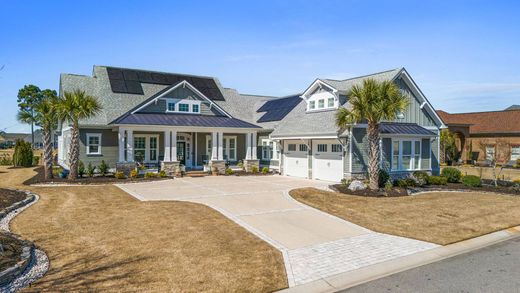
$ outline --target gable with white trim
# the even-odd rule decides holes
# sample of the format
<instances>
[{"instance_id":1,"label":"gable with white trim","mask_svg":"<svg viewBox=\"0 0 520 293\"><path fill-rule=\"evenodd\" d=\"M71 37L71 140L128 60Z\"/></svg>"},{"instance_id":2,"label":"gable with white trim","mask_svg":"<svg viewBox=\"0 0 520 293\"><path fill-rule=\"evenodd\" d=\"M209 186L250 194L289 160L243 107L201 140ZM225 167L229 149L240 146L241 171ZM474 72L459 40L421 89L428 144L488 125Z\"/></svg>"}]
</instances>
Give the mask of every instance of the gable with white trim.
<instances>
[{"instance_id":1,"label":"gable with white trim","mask_svg":"<svg viewBox=\"0 0 520 293\"><path fill-rule=\"evenodd\" d=\"M183 82L148 102L133 112L134 113L165 113L188 114L200 115L219 116L227 116L225 112L212 101L206 98L192 86L187 81Z\"/></svg>"},{"instance_id":2,"label":"gable with white trim","mask_svg":"<svg viewBox=\"0 0 520 293\"><path fill-rule=\"evenodd\" d=\"M300 96L306 103L306 112L326 111L338 109L340 105L340 101L338 93L336 89L322 81L318 79Z\"/></svg>"}]
</instances>

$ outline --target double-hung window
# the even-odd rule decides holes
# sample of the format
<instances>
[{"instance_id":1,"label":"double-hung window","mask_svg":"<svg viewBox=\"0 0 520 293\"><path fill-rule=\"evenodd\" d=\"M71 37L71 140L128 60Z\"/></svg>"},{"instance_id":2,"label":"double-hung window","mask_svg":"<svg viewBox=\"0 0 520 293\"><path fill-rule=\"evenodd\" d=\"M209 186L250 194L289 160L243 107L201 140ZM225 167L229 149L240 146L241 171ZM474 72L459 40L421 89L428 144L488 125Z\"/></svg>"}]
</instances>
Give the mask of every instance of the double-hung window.
<instances>
[{"instance_id":1,"label":"double-hung window","mask_svg":"<svg viewBox=\"0 0 520 293\"><path fill-rule=\"evenodd\" d=\"M199 113L200 111L199 105L197 104L192 104L192 112L195 113Z\"/></svg>"},{"instance_id":2,"label":"double-hung window","mask_svg":"<svg viewBox=\"0 0 520 293\"><path fill-rule=\"evenodd\" d=\"M310 101L309 104L309 109L311 110L315 109L316 106L316 102L314 101Z\"/></svg>"},{"instance_id":3,"label":"double-hung window","mask_svg":"<svg viewBox=\"0 0 520 293\"><path fill-rule=\"evenodd\" d=\"M397 171L404 170L402 171L413 170L419 170L421 167L421 140L393 140L392 145L391 170Z\"/></svg>"},{"instance_id":4,"label":"double-hung window","mask_svg":"<svg viewBox=\"0 0 520 293\"><path fill-rule=\"evenodd\" d=\"M272 140L268 139L263 139L262 142L262 160L268 160L277 159L276 149L276 145L275 144Z\"/></svg>"},{"instance_id":5,"label":"double-hung window","mask_svg":"<svg viewBox=\"0 0 520 293\"><path fill-rule=\"evenodd\" d=\"M172 101L168 101L167 104L167 111L172 112L174 112L175 111L175 107L176 103Z\"/></svg>"},{"instance_id":6,"label":"double-hung window","mask_svg":"<svg viewBox=\"0 0 520 293\"><path fill-rule=\"evenodd\" d=\"M324 99L320 99L319 101L318 99L318 109L323 109L325 106L325 101Z\"/></svg>"},{"instance_id":7,"label":"double-hung window","mask_svg":"<svg viewBox=\"0 0 520 293\"><path fill-rule=\"evenodd\" d=\"M86 136L87 149L86 153L88 154L86 155L100 155L101 153L101 133L88 133Z\"/></svg>"},{"instance_id":8,"label":"double-hung window","mask_svg":"<svg viewBox=\"0 0 520 293\"><path fill-rule=\"evenodd\" d=\"M328 105L326 105L330 108L334 107L334 98L330 97L332 98L328 98Z\"/></svg>"}]
</instances>

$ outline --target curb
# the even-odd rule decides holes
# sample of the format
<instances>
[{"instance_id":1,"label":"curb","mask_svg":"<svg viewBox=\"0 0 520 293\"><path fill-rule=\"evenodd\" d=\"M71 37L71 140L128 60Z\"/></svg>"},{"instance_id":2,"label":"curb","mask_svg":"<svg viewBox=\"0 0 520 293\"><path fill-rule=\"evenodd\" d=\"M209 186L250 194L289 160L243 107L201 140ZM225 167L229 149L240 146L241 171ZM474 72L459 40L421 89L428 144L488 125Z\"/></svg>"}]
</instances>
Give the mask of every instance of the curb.
<instances>
[{"instance_id":1,"label":"curb","mask_svg":"<svg viewBox=\"0 0 520 293\"><path fill-rule=\"evenodd\" d=\"M432 263L466 253L520 236L520 226L516 226L452 244L447 245L388 261L365 267L355 270L327 277L311 282L282 290L277 292L334 292L352 287L374 280L414 268Z\"/></svg>"}]
</instances>

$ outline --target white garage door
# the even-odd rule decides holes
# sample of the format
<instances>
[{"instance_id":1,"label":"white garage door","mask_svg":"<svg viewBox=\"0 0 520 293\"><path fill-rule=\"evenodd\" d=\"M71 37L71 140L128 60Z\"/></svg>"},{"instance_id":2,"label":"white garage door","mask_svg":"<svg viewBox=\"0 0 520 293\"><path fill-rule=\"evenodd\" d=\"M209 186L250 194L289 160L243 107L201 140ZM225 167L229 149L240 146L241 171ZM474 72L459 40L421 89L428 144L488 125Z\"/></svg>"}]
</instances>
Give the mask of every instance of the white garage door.
<instances>
[{"instance_id":1,"label":"white garage door","mask_svg":"<svg viewBox=\"0 0 520 293\"><path fill-rule=\"evenodd\" d=\"M336 140L313 140L313 145L312 149L313 157L313 163L312 168L313 178L322 180L338 182L343 178L343 174L342 145Z\"/></svg>"},{"instance_id":2,"label":"white garage door","mask_svg":"<svg viewBox=\"0 0 520 293\"><path fill-rule=\"evenodd\" d=\"M306 178L308 178L308 149L306 144L300 140L298 141L284 141L284 171L285 175Z\"/></svg>"}]
</instances>

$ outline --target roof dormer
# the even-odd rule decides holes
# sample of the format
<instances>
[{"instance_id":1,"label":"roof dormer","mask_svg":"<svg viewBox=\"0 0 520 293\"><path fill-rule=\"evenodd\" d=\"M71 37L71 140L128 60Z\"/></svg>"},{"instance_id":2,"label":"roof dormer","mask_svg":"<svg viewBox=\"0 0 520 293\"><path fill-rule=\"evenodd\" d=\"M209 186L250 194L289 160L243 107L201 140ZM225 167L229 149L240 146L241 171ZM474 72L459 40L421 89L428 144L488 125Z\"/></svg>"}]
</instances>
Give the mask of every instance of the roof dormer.
<instances>
[{"instance_id":1,"label":"roof dormer","mask_svg":"<svg viewBox=\"0 0 520 293\"><path fill-rule=\"evenodd\" d=\"M307 105L306 110L308 112L325 111L338 109L340 104L338 90L326 83L318 79L300 96L305 101Z\"/></svg>"}]
</instances>

